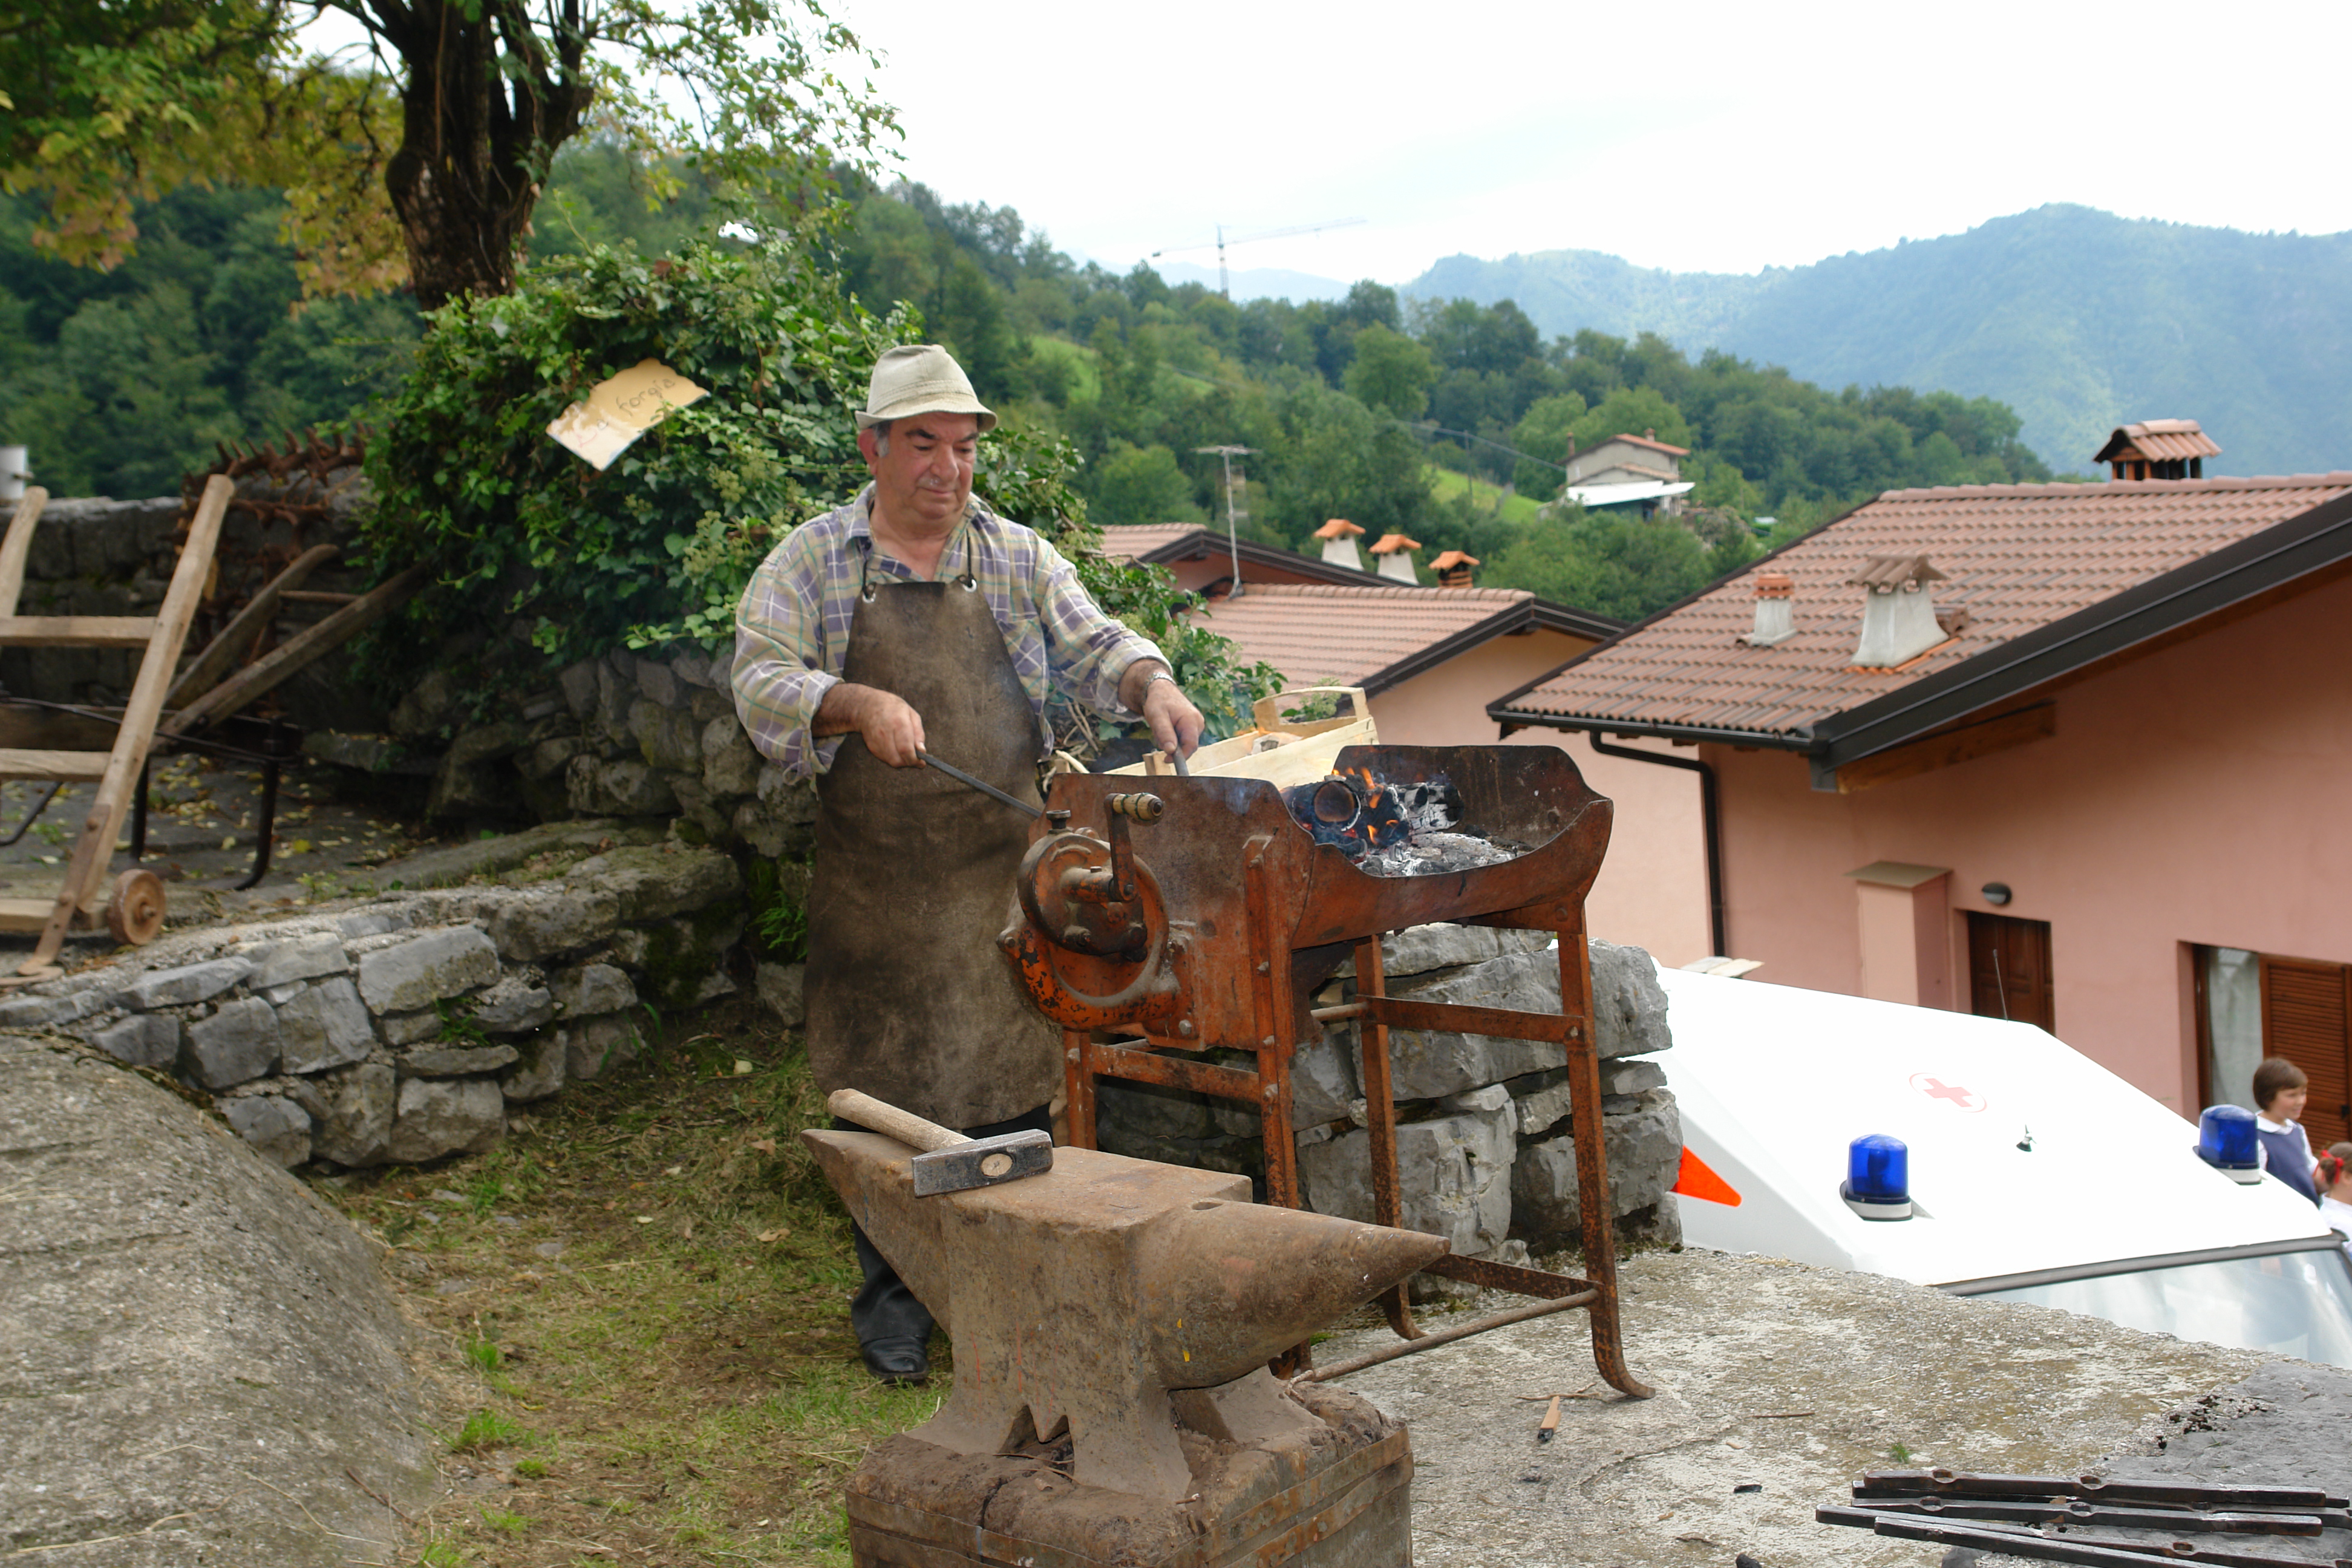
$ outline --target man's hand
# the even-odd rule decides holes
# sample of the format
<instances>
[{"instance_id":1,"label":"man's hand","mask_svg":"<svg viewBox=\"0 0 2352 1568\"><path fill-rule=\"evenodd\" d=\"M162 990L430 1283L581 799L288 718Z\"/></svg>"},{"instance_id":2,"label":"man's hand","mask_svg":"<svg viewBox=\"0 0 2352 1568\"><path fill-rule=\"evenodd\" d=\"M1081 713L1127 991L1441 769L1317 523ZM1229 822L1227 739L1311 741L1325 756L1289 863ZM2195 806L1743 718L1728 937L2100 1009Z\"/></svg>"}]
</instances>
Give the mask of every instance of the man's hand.
<instances>
[{"instance_id":1,"label":"man's hand","mask_svg":"<svg viewBox=\"0 0 2352 1568\"><path fill-rule=\"evenodd\" d=\"M1171 756L1188 756L1198 748L1205 722L1202 715L1172 680L1152 680L1145 687L1141 710L1160 750Z\"/></svg>"},{"instance_id":2,"label":"man's hand","mask_svg":"<svg viewBox=\"0 0 2352 1568\"><path fill-rule=\"evenodd\" d=\"M889 766L905 768L920 765L925 735L919 714L903 700L889 691L844 681L830 687L821 703L812 730L817 736L858 732L871 754Z\"/></svg>"}]
</instances>

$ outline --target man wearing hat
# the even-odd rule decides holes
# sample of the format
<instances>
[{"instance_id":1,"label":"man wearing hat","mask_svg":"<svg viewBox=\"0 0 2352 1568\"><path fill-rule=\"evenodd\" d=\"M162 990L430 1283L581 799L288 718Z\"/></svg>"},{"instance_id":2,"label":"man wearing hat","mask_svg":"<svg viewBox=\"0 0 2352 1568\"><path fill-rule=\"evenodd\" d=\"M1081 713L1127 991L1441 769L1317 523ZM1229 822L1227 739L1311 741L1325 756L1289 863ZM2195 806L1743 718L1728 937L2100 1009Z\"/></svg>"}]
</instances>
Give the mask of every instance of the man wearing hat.
<instances>
[{"instance_id":1,"label":"man wearing hat","mask_svg":"<svg viewBox=\"0 0 2352 1568\"><path fill-rule=\"evenodd\" d=\"M998 422L943 347L893 347L876 364L857 439L874 480L849 504L794 530L759 567L741 601L732 682L739 713L756 746L791 775L816 774L820 806L808 915L807 1044L819 1089L854 1088L977 1137L1049 1124L1048 1104L1061 1075L1058 1032L1030 1005L996 944L1029 837L1030 819L920 764L926 752L1027 802L1039 800L1036 768L1051 743L1044 711L1055 689L1117 717L1142 716L1162 750L1192 752L1204 722L1154 645L1103 614L1080 586L1068 562L1032 530L1000 517L971 493L977 439ZM924 1376L932 1320L860 1232L855 1237L866 1279L850 1312L868 1368L887 1380Z\"/></svg>"}]
</instances>

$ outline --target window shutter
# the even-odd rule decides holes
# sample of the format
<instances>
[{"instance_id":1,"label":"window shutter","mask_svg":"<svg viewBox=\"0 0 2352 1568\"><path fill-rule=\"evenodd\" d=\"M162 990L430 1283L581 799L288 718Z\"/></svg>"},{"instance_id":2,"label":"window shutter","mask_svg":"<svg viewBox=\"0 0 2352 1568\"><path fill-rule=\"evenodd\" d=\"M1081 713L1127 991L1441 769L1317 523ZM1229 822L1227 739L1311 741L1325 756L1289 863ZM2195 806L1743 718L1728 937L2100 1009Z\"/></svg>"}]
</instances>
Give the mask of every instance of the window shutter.
<instances>
[{"instance_id":1,"label":"window shutter","mask_svg":"<svg viewBox=\"0 0 2352 1568\"><path fill-rule=\"evenodd\" d=\"M2304 1121L2315 1153L2352 1135L2352 1007L2347 1007L2347 968L2343 965L2264 956L2260 962L2265 1051L2293 1062L2311 1079Z\"/></svg>"}]
</instances>

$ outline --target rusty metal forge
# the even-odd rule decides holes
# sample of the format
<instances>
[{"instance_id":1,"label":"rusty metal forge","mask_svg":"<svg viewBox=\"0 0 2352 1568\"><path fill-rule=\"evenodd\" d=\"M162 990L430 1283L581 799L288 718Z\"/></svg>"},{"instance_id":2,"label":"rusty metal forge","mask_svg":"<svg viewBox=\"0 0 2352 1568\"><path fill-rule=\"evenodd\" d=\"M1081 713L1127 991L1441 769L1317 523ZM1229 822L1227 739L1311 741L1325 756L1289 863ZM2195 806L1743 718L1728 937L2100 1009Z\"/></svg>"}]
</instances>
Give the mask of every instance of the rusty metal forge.
<instances>
[{"instance_id":1,"label":"rusty metal forge","mask_svg":"<svg viewBox=\"0 0 2352 1568\"><path fill-rule=\"evenodd\" d=\"M1552 1310L1586 1308L1597 1368L1611 1385L1637 1397L1652 1392L1624 1364L1582 904L1604 856L1613 810L1555 748L1359 746L1341 751L1335 766L1399 786L1452 780L1468 819L1497 841L1528 847L1513 860L1469 870L1400 879L1368 876L1339 848L1314 843L1268 782L1237 777L1159 778L1153 795L1129 794L1133 781L1084 773L1056 776L1018 882L1019 915L1000 939L1025 990L1064 1031L1071 1143L1096 1148L1097 1080L1112 1078L1190 1090L1254 1104L1263 1120L1267 1200L1289 1208L1304 1207L1291 1130L1291 1056L1328 1021L1359 1019L1377 1223L1402 1223L1388 1034L1395 1026L1558 1042L1569 1073L1587 1279L1449 1255L1427 1271L1540 1300L1433 1337L1415 1325L1403 1282L1380 1297L1389 1324L1406 1343L1313 1373L1305 1345L1287 1352L1284 1371L1325 1377ZM1383 933L1436 921L1556 932L1563 1006L1558 1015L1419 1002L1386 995L1379 942ZM1311 994L1352 952L1359 996L1342 1006L1312 1008ZM1201 1054L1221 1047L1252 1053L1255 1068L1218 1064Z\"/></svg>"}]
</instances>

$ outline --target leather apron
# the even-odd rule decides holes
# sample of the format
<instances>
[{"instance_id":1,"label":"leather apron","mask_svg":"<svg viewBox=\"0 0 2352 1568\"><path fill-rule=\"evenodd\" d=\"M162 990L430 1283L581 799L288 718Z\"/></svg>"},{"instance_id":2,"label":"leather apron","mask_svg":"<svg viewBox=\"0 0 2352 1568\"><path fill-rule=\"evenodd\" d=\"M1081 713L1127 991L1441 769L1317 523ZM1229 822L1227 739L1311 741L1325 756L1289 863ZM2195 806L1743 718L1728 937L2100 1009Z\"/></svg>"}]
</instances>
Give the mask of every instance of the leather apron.
<instances>
[{"instance_id":1,"label":"leather apron","mask_svg":"<svg viewBox=\"0 0 2352 1568\"><path fill-rule=\"evenodd\" d=\"M820 803L808 911L806 1041L819 1089L855 1088L950 1129L1005 1121L1047 1103L1060 1081L1059 1034L1021 991L996 939L1010 916L1018 868L1029 842L1033 820L929 768L894 768L877 761L853 731L816 785ZM1038 724L989 604L967 571L934 583L876 578L860 595L850 629L842 679L897 694L922 717L926 750L1025 801L1037 802Z\"/></svg>"}]
</instances>

